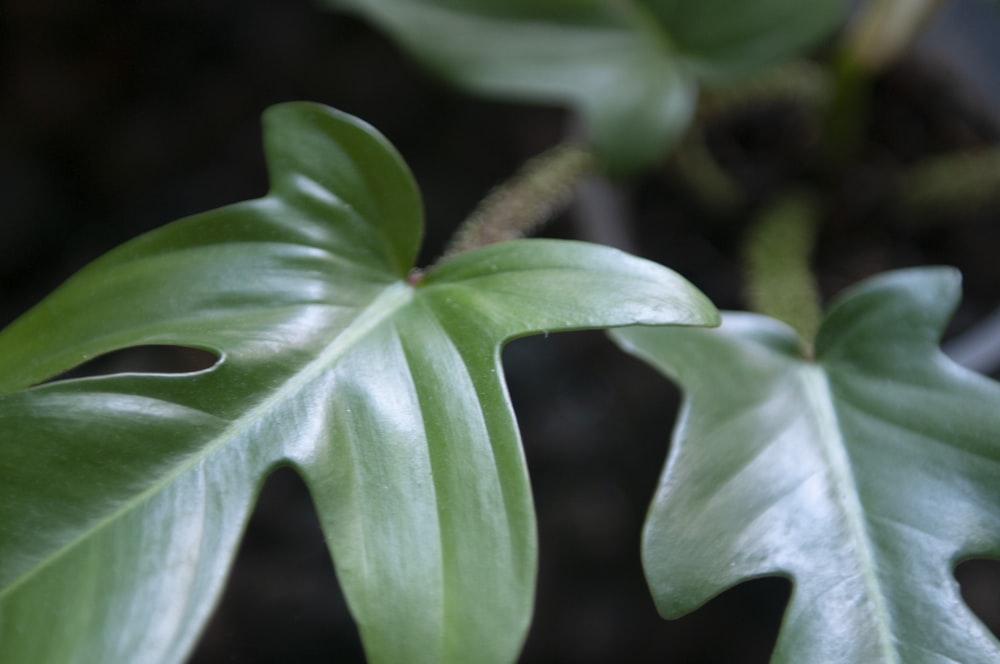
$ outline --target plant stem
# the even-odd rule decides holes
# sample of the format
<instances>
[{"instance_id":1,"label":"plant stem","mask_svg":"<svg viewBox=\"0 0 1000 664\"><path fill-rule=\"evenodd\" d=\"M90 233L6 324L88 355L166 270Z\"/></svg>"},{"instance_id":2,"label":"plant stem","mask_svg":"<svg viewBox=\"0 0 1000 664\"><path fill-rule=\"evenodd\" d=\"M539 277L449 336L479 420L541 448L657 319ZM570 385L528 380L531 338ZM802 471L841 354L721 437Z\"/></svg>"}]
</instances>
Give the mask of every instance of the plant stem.
<instances>
[{"instance_id":1,"label":"plant stem","mask_svg":"<svg viewBox=\"0 0 1000 664\"><path fill-rule=\"evenodd\" d=\"M868 0L850 24L842 48L862 68L871 73L883 71L898 60L936 11L945 4L948 0Z\"/></svg>"},{"instance_id":2,"label":"plant stem","mask_svg":"<svg viewBox=\"0 0 1000 664\"><path fill-rule=\"evenodd\" d=\"M912 167L900 177L897 188L901 206L908 218L921 223L932 222L935 216L950 211L959 211L963 213L977 213L1000 200L1000 146L993 145L975 150L952 153L922 161Z\"/></svg>"},{"instance_id":3,"label":"plant stem","mask_svg":"<svg viewBox=\"0 0 1000 664\"><path fill-rule=\"evenodd\" d=\"M833 95L825 117L822 150L829 167L837 168L858 152L863 142L863 135L868 118L870 91L872 78L898 61L936 11L949 0L868 0L862 6L848 26L833 64L834 78Z\"/></svg>"},{"instance_id":4,"label":"plant stem","mask_svg":"<svg viewBox=\"0 0 1000 664\"><path fill-rule=\"evenodd\" d=\"M772 68L736 84L704 91L701 97L695 122L688 130L670 162L677 174L695 194L701 203L715 215L721 217L729 217L746 203L746 195L739 185L716 160L706 141L705 126L744 111L781 105L793 108L807 124L810 142L820 133L820 120L830 98L831 77L824 67L806 60L796 60Z\"/></svg>"},{"instance_id":5,"label":"plant stem","mask_svg":"<svg viewBox=\"0 0 1000 664\"><path fill-rule=\"evenodd\" d=\"M814 276L809 266L809 257L814 247L817 224L815 206L805 196L797 195L781 199L762 213L751 230L744 247L744 255L747 278L746 296L751 309L786 322L797 331L803 343L805 355L810 356L821 317L820 295Z\"/></svg>"},{"instance_id":6,"label":"plant stem","mask_svg":"<svg viewBox=\"0 0 1000 664\"><path fill-rule=\"evenodd\" d=\"M561 144L530 160L509 180L491 191L457 230L440 261L482 246L518 238L535 232L570 202L576 182L596 168L596 160L592 153L577 144Z\"/></svg>"},{"instance_id":7,"label":"plant stem","mask_svg":"<svg viewBox=\"0 0 1000 664\"><path fill-rule=\"evenodd\" d=\"M690 190L694 192L700 202L716 216L727 217L736 211L744 202L744 193L737 182L719 165L706 142L704 133L699 126L692 126L676 150L671 160L671 164L676 172Z\"/></svg>"},{"instance_id":8,"label":"plant stem","mask_svg":"<svg viewBox=\"0 0 1000 664\"><path fill-rule=\"evenodd\" d=\"M723 117L739 110L777 102L788 103L805 110L811 115L818 112L827 104L830 93L829 75L823 66L806 60L794 60L787 63L773 67L743 81L716 89L708 89L703 92L698 108L698 119L708 120Z\"/></svg>"},{"instance_id":9,"label":"plant stem","mask_svg":"<svg viewBox=\"0 0 1000 664\"><path fill-rule=\"evenodd\" d=\"M837 169L854 156L861 150L869 117L869 102L871 91L871 72L865 69L850 52L843 51L835 57L832 68L834 74L833 93L825 113L820 149L827 168Z\"/></svg>"}]
</instances>

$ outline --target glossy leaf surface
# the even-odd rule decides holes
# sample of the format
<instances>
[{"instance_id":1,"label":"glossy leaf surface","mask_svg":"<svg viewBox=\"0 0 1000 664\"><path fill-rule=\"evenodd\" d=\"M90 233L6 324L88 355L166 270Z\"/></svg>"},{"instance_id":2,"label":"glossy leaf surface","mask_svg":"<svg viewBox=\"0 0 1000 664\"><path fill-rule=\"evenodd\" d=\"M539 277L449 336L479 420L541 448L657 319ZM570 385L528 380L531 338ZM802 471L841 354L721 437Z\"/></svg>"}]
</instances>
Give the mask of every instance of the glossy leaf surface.
<instances>
[{"instance_id":1,"label":"glossy leaf surface","mask_svg":"<svg viewBox=\"0 0 1000 664\"><path fill-rule=\"evenodd\" d=\"M997 642L964 604L952 572L957 562L969 556L1000 556L1000 385L951 363L936 345L959 296L959 274L945 267L889 273L865 282L832 306L819 331L816 362L803 359L791 330L771 319L751 314L726 314L719 330L686 333L663 329L613 331L618 342L676 380L687 394L670 455L648 518L643 541L644 566L655 598L663 615L677 618L739 581L767 575L789 576L795 586L772 661L843 663L892 662L986 662L1000 659Z\"/></svg>"},{"instance_id":2,"label":"glossy leaf surface","mask_svg":"<svg viewBox=\"0 0 1000 664\"><path fill-rule=\"evenodd\" d=\"M763 0L751 3L738 0L638 0L627 2L616 0L326 0L336 7L351 8L377 23L425 65L461 87L488 95L548 103L570 103L583 114L592 140L611 169L622 171L653 162L685 129L695 106L698 79L717 82L745 75L794 54L831 30L841 18L841 0Z\"/></svg>"},{"instance_id":3,"label":"glossy leaf surface","mask_svg":"<svg viewBox=\"0 0 1000 664\"><path fill-rule=\"evenodd\" d=\"M373 129L355 119L315 104L277 106L265 115L265 145L273 188L267 196L181 220L125 244L84 269L0 335L0 662L182 662L218 597L259 487L269 470L285 463L299 469L312 493L346 598L372 662L499 662L515 660L530 618L536 562L535 524L525 466L498 359L503 340L537 331L643 323L711 323L717 314L700 293L666 268L609 249L575 242L528 240L499 244L455 257L412 285L407 277L422 232L419 193L399 156ZM181 375L128 374L37 384L94 355L146 343L211 349L221 359L212 369Z\"/></svg>"}]
</instances>

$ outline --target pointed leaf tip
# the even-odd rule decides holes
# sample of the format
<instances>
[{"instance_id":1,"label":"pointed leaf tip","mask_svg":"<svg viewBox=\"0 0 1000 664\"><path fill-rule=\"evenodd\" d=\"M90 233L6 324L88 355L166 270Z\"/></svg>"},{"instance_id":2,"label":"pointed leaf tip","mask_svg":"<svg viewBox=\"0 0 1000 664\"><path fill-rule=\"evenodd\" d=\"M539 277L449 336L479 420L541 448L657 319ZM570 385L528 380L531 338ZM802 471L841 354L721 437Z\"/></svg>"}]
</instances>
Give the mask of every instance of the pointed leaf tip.
<instances>
[{"instance_id":1,"label":"pointed leaf tip","mask_svg":"<svg viewBox=\"0 0 1000 664\"><path fill-rule=\"evenodd\" d=\"M937 345L961 297L961 273L955 268L942 266L905 269L884 273L871 278L844 292L829 308L817 337L816 354L818 358L832 358L845 352L892 351L884 347L883 339L890 336L896 339L907 339L928 349Z\"/></svg>"},{"instance_id":2,"label":"pointed leaf tip","mask_svg":"<svg viewBox=\"0 0 1000 664\"><path fill-rule=\"evenodd\" d=\"M507 336L530 334L534 332L635 325L717 325L718 311L707 297L681 276L668 268L610 247L575 241L538 239L502 242L458 255L427 273L420 285L453 306L462 306L502 325L512 325Z\"/></svg>"},{"instance_id":3,"label":"pointed leaf tip","mask_svg":"<svg viewBox=\"0 0 1000 664\"><path fill-rule=\"evenodd\" d=\"M359 118L330 107L311 102L288 102L268 108L263 115L264 145L273 192L277 197L303 204L319 203L340 207L347 215L346 221L357 226L358 234L348 238L359 243L356 252L364 246L363 222L367 222L368 229L378 231L377 244L370 249L382 252L387 265L395 274L404 275L413 267L423 232L422 200L414 178L402 157L379 131Z\"/></svg>"}]
</instances>

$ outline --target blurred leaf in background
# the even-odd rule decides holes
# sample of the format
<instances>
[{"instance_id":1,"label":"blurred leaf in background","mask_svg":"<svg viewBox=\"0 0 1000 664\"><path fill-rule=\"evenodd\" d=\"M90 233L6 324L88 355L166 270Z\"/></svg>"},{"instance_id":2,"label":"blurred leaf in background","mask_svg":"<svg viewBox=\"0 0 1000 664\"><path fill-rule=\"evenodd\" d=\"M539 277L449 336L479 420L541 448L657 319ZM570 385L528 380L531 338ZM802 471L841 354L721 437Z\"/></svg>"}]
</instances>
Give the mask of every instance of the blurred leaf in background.
<instances>
[{"instance_id":1,"label":"blurred leaf in background","mask_svg":"<svg viewBox=\"0 0 1000 664\"><path fill-rule=\"evenodd\" d=\"M844 17L842 0L819 0L807 3L790 0L680 2L676 0L428 0L327 0L332 6L358 12L378 24L424 65L462 88L500 98L573 105L583 116L591 140L612 172L625 172L657 161L685 130L693 113L699 84L722 84L742 78L802 51L833 31Z\"/></svg>"}]
</instances>

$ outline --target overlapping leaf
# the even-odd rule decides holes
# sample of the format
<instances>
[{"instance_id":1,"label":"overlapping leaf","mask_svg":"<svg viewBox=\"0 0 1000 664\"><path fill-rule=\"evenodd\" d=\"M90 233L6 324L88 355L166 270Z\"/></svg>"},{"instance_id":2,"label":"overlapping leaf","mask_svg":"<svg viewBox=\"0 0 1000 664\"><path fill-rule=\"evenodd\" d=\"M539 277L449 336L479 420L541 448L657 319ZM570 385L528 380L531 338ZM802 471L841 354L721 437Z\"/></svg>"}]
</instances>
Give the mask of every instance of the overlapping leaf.
<instances>
[{"instance_id":1,"label":"overlapping leaf","mask_svg":"<svg viewBox=\"0 0 1000 664\"><path fill-rule=\"evenodd\" d=\"M797 52L834 28L841 16L842 0L816 0L808 3L795 0L702 0L695 2L669 0L328 0L331 4L360 12L381 26L427 66L463 88L496 96L573 105L583 114L595 145L612 169L627 170L653 161L683 132L693 111L699 80L718 82L743 76Z\"/></svg>"},{"instance_id":2,"label":"overlapping leaf","mask_svg":"<svg viewBox=\"0 0 1000 664\"><path fill-rule=\"evenodd\" d=\"M499 244L456 257L413 285L406 279L421 235L420 200L413 181L398 155L369 126L330 109L305 103L278 106L265 115L265 143L273 187L266 197L181 220L124 245L90 265L0 335L0 662L179 662L185 657L216 601L260 484L273 467L286 463L300 470L314 498L343 589L372 662L501 662L515 659L530 617L536 561L533 509L517 432L501 376L498 348L505 339L537 331L609 325L712 322L715 310L694 288L666 269L606 248L570 242L530 240ZM37 384L94 355L139 344L173 344L212 350L221 360L209 370L183 375L130 374Z\"/></svg>"},{"instance_id":3,"label":"overlapping leaf","mask_svg":"<svg viewBox=\"0 0 1000 664\"><path fill-rule=\"evenodd\" d=\"M1000 556L1000 385L951 363L936 345L959 295L959 274L943 267L889 273L866 282L834 305L821 327L814 361L801 358L793 332L771 319L749 314L725 315L722 327L714 331L625 330L612 333L621 344L675 379L686 390L686 402L644 534L644 565L660 611L670 618L690 611L727 587L754 576L790 576L795 586L772 661L842 663L895 662L987 662L1000 660L999 644L963 603L952 570L960 559L972 556Z\"/></svg>"}]
</instances>

